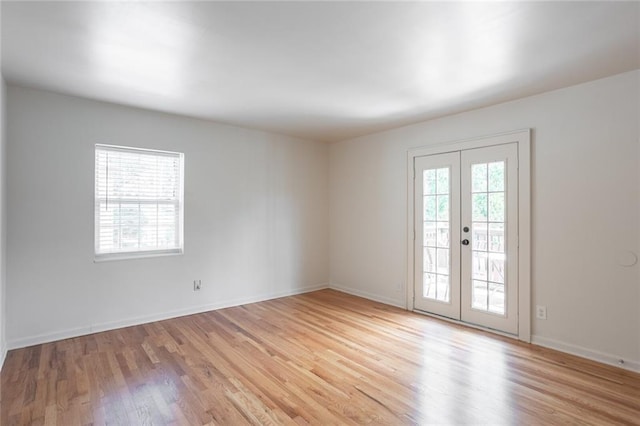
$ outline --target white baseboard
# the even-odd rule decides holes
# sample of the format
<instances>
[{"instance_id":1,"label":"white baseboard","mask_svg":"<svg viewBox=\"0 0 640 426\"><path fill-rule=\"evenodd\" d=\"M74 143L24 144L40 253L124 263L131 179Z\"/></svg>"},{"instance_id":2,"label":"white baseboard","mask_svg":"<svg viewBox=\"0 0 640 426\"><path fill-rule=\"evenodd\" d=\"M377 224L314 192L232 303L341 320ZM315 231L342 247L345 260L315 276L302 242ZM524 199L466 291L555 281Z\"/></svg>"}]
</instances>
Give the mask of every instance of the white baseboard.
<instances>
[{"instance_id":1,"label":"white baseboard","mask_svg":"<svg viewBox=\"0 0 640 426\"><path fill-rule=\"evenodd\" d=\"M606 364L615 366L632 371L640 372L640 362L637 360L624 359L619 356L590 349L575 345L562 342L557 340L535 335L532 335L531 343L548 348L556 350ZM622 358L625 361L622 364L619 362Z\"/></svg>"},{"instance_id":2,"label":"white baseboard","mask_svg":"<svg viewBox=\"0 0 640 426\"><path fill-rule=\"evenodd\" d=\"M540 336L531 335L531 343L541 346L595 361L636 372L640 372L640 361L636 360L625 359L622 357L570 344ZM335 283L330 283L329 288L349 294L357 296L378 302L406 309L403 303L398 301L394 300L364 291L348 288ZM624 361L622 364L619 362L622 358Z\"/></svg>"},{"instance_id":3,"label":"white baseboard","mask_svg":"<svg viewBox=\"0 0 640 426\"><path fill-rule=\"evenodd\" d=\"M344 287L334 283L323 283L318 285L258 296L235 299L173 311L115 321L96 324L21 338L11 340L7 342L0 342L0 372L6 358L7 350L20 348L105 331L205 312L305 293L329 288L377 302L406 309L403 302L360 290ZM531 341L534 344L585 358L599 362L623 368L631 371L640 372L640 361L625 359L623 364L619 364L620 356L593 350L533 334Z\"/></svg>"},{"instance_id":4,"label":"white baseboard","mask_svg":"<svg viewBox=\"0 0 640 426\"><path fill-rule=\"evenodd\" d=\"M222 301L217 303L204 305L149 315L96 324L21 338L10 340L8 343L8 349L16 349L55 341L70 338L137 325L205 312L231 307L311 292L323 289L329 288L328 282L317 285L299 288L286 291L257 296Z\"/></svg>"},{"instance_id":5,"label":"white baseboard","mask_svg":"<svg viewBox=\"0 0 640 426\"><path fill-rule=\"evenodd\" d=\"M406 310L406 307L403 302L364 291L341 286L341 285L334 283L330 283L329 288L345 293L364 298L370 300L393 306L401 308Z\"/></svg>"}]
</instances>

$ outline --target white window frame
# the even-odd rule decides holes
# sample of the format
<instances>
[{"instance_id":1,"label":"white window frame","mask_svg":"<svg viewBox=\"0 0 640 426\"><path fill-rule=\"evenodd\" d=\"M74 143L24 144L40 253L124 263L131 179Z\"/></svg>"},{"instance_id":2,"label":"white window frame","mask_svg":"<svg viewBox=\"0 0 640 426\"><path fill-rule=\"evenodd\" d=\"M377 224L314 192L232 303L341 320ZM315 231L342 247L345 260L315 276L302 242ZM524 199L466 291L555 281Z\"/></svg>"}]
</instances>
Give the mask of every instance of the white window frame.
<instances>
[{"instance_id":1,"label":"white window frame","mask_svg":"<svg viewBox=\"0 0 640 426\"><path fill-rule=\"evenodd\" d=\"M100 200L98 196L97 185L98 179L97 174L98 172L96 164L94 172L94 262L144 258L173 255L180 255L184 253L184 157L183 153L150 149L122 146L102 144L96 144L94 151L94 160L95 162L99 150L103 150L117 152L141 153L160 156L167 156L174 157L179 159L179 177L177 207L176 227L178 247L167 249L139 250L133 250L103 253L99 253L99 237L100 227L99 218ZM158 203L158 200L141 200L138 202L147 203ZM167 203L163 199L162 203ZM126 201L130 203L131 199ZM117 198L114 202L118 202Z\"/></svg>"}]
</instances>

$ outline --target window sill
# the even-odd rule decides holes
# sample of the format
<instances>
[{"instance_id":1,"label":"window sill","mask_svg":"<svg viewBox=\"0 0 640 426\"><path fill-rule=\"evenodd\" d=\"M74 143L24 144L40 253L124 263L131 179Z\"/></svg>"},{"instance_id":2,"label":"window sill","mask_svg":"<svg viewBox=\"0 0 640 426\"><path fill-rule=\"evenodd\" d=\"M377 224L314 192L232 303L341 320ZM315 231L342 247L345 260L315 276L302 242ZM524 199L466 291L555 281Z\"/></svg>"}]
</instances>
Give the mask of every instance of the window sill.
<instances>
[{"instance_id":1,"label":"window sill","mask_svg":"<svg viewBox=\"0 0 640 426\"><path fill-rule=\"evenodd\" d=\"M98 263L121 260L128 260L150 258L169 256L182 255L185 251L182 249L174 249L170 250L143 251L135 252L113 253L95 254L94 259L94 263Z\"/></svg>"}]
</instances>

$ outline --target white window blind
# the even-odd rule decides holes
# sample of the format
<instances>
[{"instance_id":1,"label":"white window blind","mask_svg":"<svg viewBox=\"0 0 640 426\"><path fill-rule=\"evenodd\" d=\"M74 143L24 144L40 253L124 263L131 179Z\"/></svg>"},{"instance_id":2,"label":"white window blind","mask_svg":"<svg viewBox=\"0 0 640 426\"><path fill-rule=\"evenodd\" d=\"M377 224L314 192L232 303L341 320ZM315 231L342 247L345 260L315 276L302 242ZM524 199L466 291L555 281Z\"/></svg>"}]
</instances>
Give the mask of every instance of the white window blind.
<instances>
[{"instance_id":1,"label":"white window blind","mask_svg":"<svg viewBox=\"0 0 640 426\"><path fill-rule=\"evenodd\" d=\"M105 145L96 145L95 152L95 259L100 260L183 253L183 169L184 157L182 153L138 149Z\"/></svg>"}]
</instances>

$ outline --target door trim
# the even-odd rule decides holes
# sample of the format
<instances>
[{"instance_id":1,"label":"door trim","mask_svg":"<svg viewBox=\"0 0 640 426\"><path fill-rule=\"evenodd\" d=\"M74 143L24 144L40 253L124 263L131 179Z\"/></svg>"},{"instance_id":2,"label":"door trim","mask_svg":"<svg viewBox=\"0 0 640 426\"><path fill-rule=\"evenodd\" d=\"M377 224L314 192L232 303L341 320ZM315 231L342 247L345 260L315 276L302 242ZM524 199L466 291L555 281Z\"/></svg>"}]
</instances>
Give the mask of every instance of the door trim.
<instances>
[{"instance_id":1,"label":"door trim","mask_svg":"<svg viewBox=\"0 0 640 426\"><path fill-rule=\"evenodd\" d=\"M414 162L416 157L424 156L511 143L517 143L518 149L518 217L519 251L518 278L519 287L518 294L518 339L527 342L531 342L531 215L530 206L531 166L530 161L531 129L524 129L515 131L465 140L441 143L409 149L407 153L407 260L406 310L413 310L413 301L415 285L414 268L414 241L415 237L414 222L414 183L415 175Z\"/></svg>"}]
</instances>

